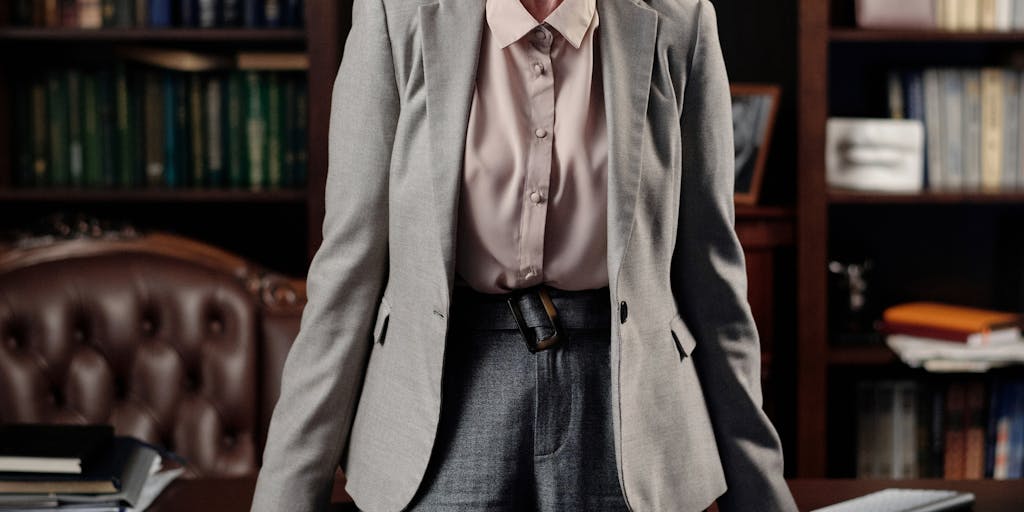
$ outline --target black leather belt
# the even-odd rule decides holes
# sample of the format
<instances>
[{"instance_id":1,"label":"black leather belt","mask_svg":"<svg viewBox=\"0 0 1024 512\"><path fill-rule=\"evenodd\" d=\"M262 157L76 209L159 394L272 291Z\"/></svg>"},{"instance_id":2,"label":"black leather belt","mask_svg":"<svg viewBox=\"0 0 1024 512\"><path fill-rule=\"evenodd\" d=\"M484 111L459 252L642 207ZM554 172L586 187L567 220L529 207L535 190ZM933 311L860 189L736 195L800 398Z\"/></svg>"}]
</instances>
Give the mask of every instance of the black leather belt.
<instances>
[{"instance_id":1,"label":"black leather belt","mask_svg":"<svg viewBox=\"0 0 1024 512\"><path fill-rule=\"evenodd\" d=\"M457 328L482 329L517 329L528 349L533 353L546 350L565 342L568 336L567 329L595 329L608 328L610 324L610 305L608 288L575 291L563 290L542 284L499 294L480 293L467 286L456 286L453 295L453 308L452 319Z\"/></svg>"}]
</instances>

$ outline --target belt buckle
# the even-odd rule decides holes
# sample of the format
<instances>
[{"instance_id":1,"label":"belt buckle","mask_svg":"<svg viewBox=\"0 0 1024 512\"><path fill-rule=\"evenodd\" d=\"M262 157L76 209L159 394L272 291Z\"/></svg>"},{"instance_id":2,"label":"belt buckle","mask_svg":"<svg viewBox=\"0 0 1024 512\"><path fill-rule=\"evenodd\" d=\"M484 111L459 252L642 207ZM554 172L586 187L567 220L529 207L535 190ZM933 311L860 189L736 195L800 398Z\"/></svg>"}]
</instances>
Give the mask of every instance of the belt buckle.
<instances>
[{"instance_id":1,"label":"belt buckle","mask_svg":"<svg viewBox=\"0 0 1024 512\"><path fill-rule=\"evenodd\" d=\"M529 289L513 293L506 299L509 305L520 332L528 349L532 353L548 349L558 344L563 337L557 321L557 311L546 289L542 286L537 288L536 292L540 298L553 330L552 335L535 341L531 341L532 335L528 330L519 307L518 298L525 294L534 291Z\"/></svg>"}]
</instances>

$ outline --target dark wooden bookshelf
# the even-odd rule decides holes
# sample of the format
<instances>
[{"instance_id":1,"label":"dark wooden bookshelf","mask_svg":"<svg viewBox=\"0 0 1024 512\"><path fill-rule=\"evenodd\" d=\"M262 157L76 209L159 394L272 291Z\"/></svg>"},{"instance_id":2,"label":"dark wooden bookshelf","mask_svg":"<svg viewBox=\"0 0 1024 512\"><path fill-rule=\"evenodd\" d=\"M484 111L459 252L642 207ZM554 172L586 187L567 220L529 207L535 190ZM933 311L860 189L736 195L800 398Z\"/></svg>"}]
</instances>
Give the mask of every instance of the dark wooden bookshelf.
<instances>
[{"instance_id":1,"label":"dark wooden bookshelf","mask_svg":"<svg viewBox=\"0 0 1024 512\"><path fill-rule=\"evenodd\" d=\"M974 42L995 43L1002 42L1015 43L1024 42L1024 32L963 31L923 30L895 30L865 29L845 27L828 29L828 39L833 42L850 43L885 43L930 42Z\"/></svg>"},{"instance_id":2,"label":"dark wooden bookshelf","mask_svg":"<svg viewBox=\"0 0 1024 512\"><path fill-rule=\"evenodd\" d=\"M165 203L214 202L230 203L234 202L303 203L308 199L308 193L305 189L283 190L199 189L191 188L172 189L166 188L140 189L86 189L64 188L16 188L0 190L0 201L11 202L125 202L123 203L153 201Z\"/></svg>"},{"instance_id":3,"label":"dark wooden bookshelf","mask_svg":"<svg viewBox=\"0 0 1024 512\"><path fill-rule=\"evenodd\" d=\"M832 204L963 204L990 203L1017 203L1024 204L1024 190L1018 191L994 191L990 192L980 191L967 192L926 190L921 192L913 193L862 192L830 189L827 193L828 202Z\"/></svg>"},{"instance_id":4,"label":"dark wooden bookshelf","mask_svg":"<svg viewBox=\"0 0 1024 512\"><path fill-rule=\"evenodd\" d=\"M886 345L849 345L839 343L838 326L830 325L833 292L827 264L834 259L876 257L883 276L873 283L875 308L908 300L930 299L998 309L1024 308L1024 286L1019 255L1024 246L1018 233L1024 226L1024 190L988 191L925 190L913 193L866 192L831 189L825 179L826 122L829 117L887 117L885 70L905 67L1004 65L1009 54L1024 49L1024 32L954 32L935 30L867 30L852 27L853 0L799 0L798 8L797 201L797 295L798 320L796 366L797 434L796 474L801 477L843 477L855 474L852 455L856 440L851 404L856 381L887 376L924 381L934 375L905 365Z\"/></svg>"},{"instance_id":5,"label":"dark wooden bookshelf","mask_svg":"<svg viewBox=\"0 0 1024 512\"><path fill-rule=\"evenodd\" d=\"M256 42L261 43L288 43L305 44L308 33L304 29L284 28L167 28L160 29L132 28L77 29L67 28L9 27L2 27L0 31L0 41L9 42L43 42L50 43L66 41L73 42L99 41L106 42L201 42L231 44Z\"/></svg>"},{"instance_id":6,"label":"dark wooden bookshelf","mask_svg":"<svg viewBox=\"0 0 1024 512\"><path fill-rule=\"evenodd\" d=\"M894 353L886 346L872 345L864 346L833 346L829 348L828 355L828 364L838 366L875 366L895 363L899 360Z\"/></svg>"},{"instance_id":7,"label":"dark wooden bookshelf","mask_svg":"<svg viewBox=\"0 0 1024 512\"><path fill-rule=\"evenodd\" d=\"M227 247L251 259L302 274L320 244L324 209L323 201L327 170L327 136L332 88L350 23L351 7L348 2L306 1L303 25L299 28L112 28L88 29L12 26L9 2L0 7L0 206L6 219L26 223L52 211L99 212L139 221L137 227L168 230ZM123 44L220 51L236 47L266 51L307 52L310 68L305 72L309 99L306 184L297 189L91 188L19 188L14 185L12 147L14 133L11 79L24 70L55 65L54 55L72 54L100 62L114 58L109 48ZM164 209L139 207L151 205L172 206ZM304 220L296 223L297 214Z\"/></svg>"}]
</instances>

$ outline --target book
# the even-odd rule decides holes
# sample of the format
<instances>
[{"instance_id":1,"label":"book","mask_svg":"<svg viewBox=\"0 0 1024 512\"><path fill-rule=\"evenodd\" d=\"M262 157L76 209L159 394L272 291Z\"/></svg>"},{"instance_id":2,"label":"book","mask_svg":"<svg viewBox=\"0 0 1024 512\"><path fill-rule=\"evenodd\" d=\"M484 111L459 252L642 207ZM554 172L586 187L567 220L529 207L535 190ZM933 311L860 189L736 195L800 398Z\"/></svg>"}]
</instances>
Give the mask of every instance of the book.
<instances>
[{"instance_id":1,"label":"book","mask_svg":"<svg viewBox=\"0 0 1024 512\"><path fill-rule=\"evenodd\" d=\"M224 186L225 160L224 152L226 143L224 135L226 126L225 117L225 109L223 99L225 83L222 75L207 78L204 84L203 117L205 122L206 168L206 185L214 187Z\"/></svg>"},{"instance_id":2,"label":"book","mask_svg":"<svg viewBox=\"0 0 1024 512\"><path fill-rule=\"evenodd\" d=\"M303 52L257 52L247 51L238 53L235 60L235 67L242 70L291 71L303 71L309 69L309 57L307 53Z\"/></svg>"},{"instance_id":3,"label":"book","mask_svg":"<svg viewBox=\"0 0 1024 512\"><path fill-rule=\"evenodd\" d=\"M873 382L862 381L857 383L857 406L858 410L857 423L857 441L856 462L857 468L856 473L858 478L869 478L875 476L875 461L876 455L873 442L875 438L874 434L877 411Z\"/></svg>"},{"instance_id":4,"label":"book","mask_svg":"<svg viewBox=\"0 0 1024 512\"><path fill-rule=\"evenodd\" d=\"M958 190L962 188L963 181L964 141L963 101L964 93L964 81L960 70L953 68L944 68L939 71L940 80L943 93L942 101L943 105L941 116L942 132L946 153L944 163L943 188L949 190Z\"/></svg>"},{"instance_id":5,"label":"book","mask_svg":"<svg viewBox=\"0 0 1024 512\"><path fill-rule=\"evenodd\" d=\"M245 115L246 127L247 158L249 169L248 181L247 185L250 190L262 189L266 186L267 166L265 158L267 141L267 121L266 106L268 102L266 83L263 72L251 71L245 71L245 97L247 98Z\"/></svg>"},{"instance_id":6,"label":"book","mask_svg":"<svg viewBox=\"0 0 1024 512\"><path fill-rule=\"evenodd\" d=\"M916 423L917 415L917 384L912 381L898 381L894 386L894 434L896 441L896 447L894 451L893 478L917 478L919 473L917 450L918 443Z\"/></svg>"},{"instance_id":7,"label":"book","mask_svg":"<svg viewBox=\"0 0 1024 512\"><path fill-rule=\"evenodd\" d=\"M961 342L971 345L987 345L994 339L999 340L1003 336L1007 336L1012 341L1019 340L1020 334L1021 315L1017 313L991 310L926 301L916 301L891 306L883 311L880 327L888 333L903 333Z\"/></svg>"},{"instance_id":8,"label":"book","mask_svg":"<svg viewBox=\"0 0 1024 512\"><path fill-rule=\"evenodd\" d=\"M79 187L84 185L86 181L85 174L85 158L84 154L85 136L83 123L84 119L83 112L83 95L84 89L80 70L70 67L67 71L67 112L68 126L67 131L69 174L71 186Z\"/></svg>"},{"instance_id":9,"label":"book","mask_svg":"<svg viewBox=\"0 0 1024 512\"><path fill-rule=\"evenodd\" d=\"M978 190L981 185L982 104L981 81L981 74L980 69L967 68L961 71L963 75L963 121L964 125L963 138L963 179L961 184L963 189L973 191Z\"/></svg>"},{"instance_id":10,"label":"book","mask_svg":"<svg viewBox=\"0 0 1024 512\"><path fill-rule=\"evenodd\" d=\"M164 69L185 72L210 71L233 66L233 60L219 55L185 50L128 46L116 48L116 54L121 58Z\"/></svg>"},{"instance_id":11,"label":"book","mask_svg":"<svg viewBox=\"0 0 1024 512\"><path fill-rule=\"evenodd\" d=\"M148 26L156 28L164 28L173 26L173 17L172 0L149 0L148 7Z\"/></svg>"},{"instance_id":12,"label":"book","mask_svg":"<svg viewBox=\"0 0 1024 512\"><path fill-rule=\"evenodd\" d=\"M944 183L945 154L942 143L943 138L941 121L940 82L938 70L933 68L924 70L922 75L924 87L926 139L926 189L942 188Z\"/></svg>"},{"instance_id":13,"label":"book","mask_svg":"<svg viewBox=\"0 0 1024 512\"><path fill-rule=\"evenodd\" d=\"M30 424L16 424L0 425L0 472L7 473L20 472L80 474L83 470L82 465L93 455L109 447L113 434L113 427L109 425L76 425Z\"/></svg>"},{"instance_id":14,"label":"book","mask_svg":"<svg viewBox=\"0 0 1024 512\"><path fill-rule=\"evenodd\" d=\"M1002 140L1002 149L1003 153L1000 188L1004 190L1011 190L1016 187L1016 181L1018 169L1021 165L1019 155L1020 147L1019 143L1020 139L1020 74L1015 70L1003 70L1002 74L1004 83L1003 88L1004 93L1002 109L1004 130Z\"/></svg>"},{"instance_id":15,"label":"book","mask_svg":"<svg viewBox=\"0 0 1024 512\"><path fill-rule=\"evenodd\" d=\"M965 414L966 408L966 391L963 382L950 382L946 394L945 434L944 471L943 477L947 479L962 479L965 475L966 439Z\"/></svg>"},{"instance_id":16,"label":"book","mask_svg":"<svg viewBox=\"0 0 1024 512\"><path fill-rule=\"evenodd\" d=\"M981 126L981 164L980 187L986 190L998 190L1001 186L1003 161L1004 106L1004 78L1002 68L986 67L981 70L981 107L982 111Z\"/></svg>"},{"instance_id":17,"label":"book","mask_svg":"<svg viewBox=\"0 0 1024 512\"><path fill-rule=\"evenodd\" d=\"M48 74L48 95L47 99L48 109L48 127L49 138L47 146L49 151L48 184L56 186L67 186L71 180L68 147L69 112L68 107L68 89L67 74L58 70L51 70Z\"/></svg>"},{"instance_id":18,"label":"book","mask_svg":"<svg viewBox=\"0 0 1024 512\"><path fill-rule=\"evenodd\" d=\"M964 478L973 479L980 479L984 477L985 447L985 390L984 383L979 379L971 379L965 385L965 433L964 462Z\"/></svg>"},{"instance_id":19,"label":"book","mask_svg":"<svg viewBox=\"0 0 1024 512\"><path fill-rule=\"evenodd\" d=\"M145 185L153 187L162 185L165 173L164 150L164 107L162 82L160 72L155 70L150 70L145 73L144 92L143 124L145 136L145 159Z\"/></svg>"},{"instance_id":20,"label":"book","mask_svg":"<svg viewBox=\"0 0 1024 512\"><path fill-rule=\"evenodd\" d=\"M139 502L143 487L160 459L160 454L153 448L132 437L116 436L97 459L97 463L84 475L68 475L64 478L59 478L55 475L42 476L25 474L20 477L8 477L0 482L0 509L12 505L28 506L32 503L51 503L55 499L60 504L82 504L132 506ZM89 481L95 482L94 487L87 485Z\"/></svg>"}]
</instances>

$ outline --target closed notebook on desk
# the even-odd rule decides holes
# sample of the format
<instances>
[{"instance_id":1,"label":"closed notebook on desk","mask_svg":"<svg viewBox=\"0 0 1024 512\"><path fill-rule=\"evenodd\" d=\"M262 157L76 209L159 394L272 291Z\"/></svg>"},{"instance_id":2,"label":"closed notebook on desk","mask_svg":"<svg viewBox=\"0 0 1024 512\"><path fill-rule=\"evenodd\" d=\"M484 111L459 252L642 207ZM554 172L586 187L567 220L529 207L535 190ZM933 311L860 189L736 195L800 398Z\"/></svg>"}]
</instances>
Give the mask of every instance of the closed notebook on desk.
<instances>
[{"instance_id":1,"label":"closed notebook on desk","mask_svg":"<svg viewBox=\"0 0 1024 512\"><path fill-rule=\"evenodd\" d=\"M114 434L113 427L109 425L11 424L0 426L0 473L15 472L48 473L81 473L84 465L90 457L109 448Z\"/></svg>"},{"instance_id":2,"label":"closed notebook on desk","mask_svg":"<svg viewBox=\"0 0 1024 512\"><path fill-rule=\"evenodd\" d=\"M115 437L107 448L92 455L83 466L83 471L79 474L59 474L12 472L0 472L0 493L9 494L34 494L57 493L92 494L111 494L121 491L130 472L138 470L130 463L133 456L137 456L136 451L149 450L132 437ZM148 472L149 464L142 468Z\"/></svg>"}]
</instances>

